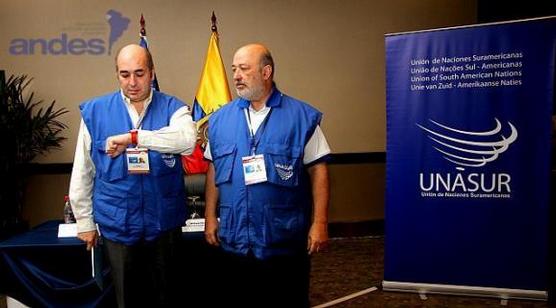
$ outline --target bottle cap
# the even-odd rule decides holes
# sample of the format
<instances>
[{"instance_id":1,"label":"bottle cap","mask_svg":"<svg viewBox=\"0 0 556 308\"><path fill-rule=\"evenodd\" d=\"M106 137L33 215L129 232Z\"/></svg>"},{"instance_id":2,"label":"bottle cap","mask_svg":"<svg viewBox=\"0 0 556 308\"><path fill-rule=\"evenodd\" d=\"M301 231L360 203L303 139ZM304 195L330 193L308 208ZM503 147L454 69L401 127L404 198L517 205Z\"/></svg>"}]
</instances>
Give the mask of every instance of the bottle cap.
<instances>
[{"instance_id":1,"label":"bottle cap","mask_svg":"<svg viewBox=\"0 0 556 308\"><path fill-rule=\"evenodd\" d=\"M69 196L67 195L64 196L64 200L65 202L69 201Z\"/></svg>"}]
</instances>

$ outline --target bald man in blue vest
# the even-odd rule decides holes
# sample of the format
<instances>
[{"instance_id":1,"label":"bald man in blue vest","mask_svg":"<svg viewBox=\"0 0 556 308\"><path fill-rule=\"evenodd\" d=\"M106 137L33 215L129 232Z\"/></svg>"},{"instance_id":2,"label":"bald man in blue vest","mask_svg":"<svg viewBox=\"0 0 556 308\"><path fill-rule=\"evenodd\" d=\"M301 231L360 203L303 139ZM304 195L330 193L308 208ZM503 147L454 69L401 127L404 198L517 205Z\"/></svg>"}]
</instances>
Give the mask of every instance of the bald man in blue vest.
<instances>
[{"instance_id":1,"label":"bald man in blue vest","mask_svg":"<svg viewBox=\"0 0 556 308\"><path fill-rule=\"evenodd\" d=\"M77 222L78 237L85 242L88 250L97 245L99 228L111 267L118 307L154 306L159 307L170 306L173 286L170 279L176 259L176 244L181 238L181 228L186 218L185 195L180 153L186 155L192 153L196 138L196 129L191 117L189 107L177 98L151 89L151 83L154 77L154 67L149 50L134 44L122 47L116 58L116 71L120 89L112 93L91 99L80 105L82 120L78 137L70 186L70 198Z\"/></svg>"},{"instance_id":2,"label":"bald man in blue vest","mask_svg":"<svg viewBox=\"0 0 556 308\"><path fill-rule=\"evenodd\" d=\"M211 116L209 123L209 143L204 156L211 161L206 182L206 216L205 237L208 243L222 247L225 253L225 268L215 284L221 287L223 302L244 307L309 307L309 293L310 255L326 248L328 240L327 224L328 220L329 182L326 162L330 149L320 128L321 113L309 105L281 92L274 83L274 62L269 50L261 44L249 44L239 49L234 55L232 67L234 82L238 98L224 106Z\"/></svg>"}]
</instances>

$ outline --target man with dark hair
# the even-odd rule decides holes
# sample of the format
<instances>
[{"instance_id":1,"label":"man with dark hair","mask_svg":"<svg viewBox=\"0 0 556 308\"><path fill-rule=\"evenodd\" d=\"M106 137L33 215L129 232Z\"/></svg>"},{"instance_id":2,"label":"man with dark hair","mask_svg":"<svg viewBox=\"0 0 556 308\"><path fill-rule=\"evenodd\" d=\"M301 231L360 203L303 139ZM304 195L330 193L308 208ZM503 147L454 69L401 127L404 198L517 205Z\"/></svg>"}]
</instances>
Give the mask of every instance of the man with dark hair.
<instances>
[{"instance_id":1,"label":"man with dark hair","mask_svg":"<svg viewBox=\"0 0 556 308\"><path fill-rule=\"evenodd\" d=\"M85 242L88 250L97 245L98 238L97 225L110 263L119 307L170 306L172 298L172 268L175 263L177 243L181 238L181 227L186 220L185 194L180 154L190 154L195 144L196 130L188 107L179 99L150 89L155 71L148 50L132 43L122 48L116 58L116 72L120 87L118 91L89 100L80 105L82 119L78 137L70 186L70 199L77 222L78 237Z\"/></svg>"},{"instance_id":2,"label":"man with dark hair","mask_svg":"<svg viewBox=\"0 0 556 308\"><path fill-rule=\"evenodd\" d=\"M226 257L225 268L215 284L221 286L224 301L231 306L238 305L242 307L308 307L310 263L309 255L325 249L328 241L327 223L328 219L329 183L326 159L331 151L320 128L321 113L309 105L280 92L273 81L274 65L270 52L264 45L250 44L239 49L234 55L232 67L234 83L239 97L215 112L209 120L209 143L204 156L211 161L207 175L206 188L205 236L208 243L222 247ZM218 204L220 221L216 220Z\"/></svg>"}]
</instances>

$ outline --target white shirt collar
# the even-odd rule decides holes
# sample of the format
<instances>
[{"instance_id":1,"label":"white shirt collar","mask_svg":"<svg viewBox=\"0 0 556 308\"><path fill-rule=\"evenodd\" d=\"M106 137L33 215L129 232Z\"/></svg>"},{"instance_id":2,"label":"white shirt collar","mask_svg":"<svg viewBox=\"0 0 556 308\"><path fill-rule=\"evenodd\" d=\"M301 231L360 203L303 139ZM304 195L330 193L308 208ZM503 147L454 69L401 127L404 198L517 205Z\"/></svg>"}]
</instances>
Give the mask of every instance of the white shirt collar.
<instances>
[{"instance_id":1,"label":"white shirt collar","mask_svg":"<svg viewBox=\"0 0 556 308\"><path fill-rule=\"evenodd\" d=\"M259 110L258 111L253 108L251 104L249 104L249 112L252 114L263 114L269 111L270 109L270 107L265 104L265 106Z\"/></svg>"},{"instance_id":2,"label":"white shirt collar","mask_svg":"<svg viewBox=\"0 0 556 308\"><path fill-rule=\"evenodd\" d=\"M151 103L154 89L151 89L149 96L144 102L144 109L142 110L146 110L148 105ZM122 97L124 101L127 105L131 105L131 102L129 98L124 94L123 90L120 89L120 92Z\"/></svg>"}]
</instances>

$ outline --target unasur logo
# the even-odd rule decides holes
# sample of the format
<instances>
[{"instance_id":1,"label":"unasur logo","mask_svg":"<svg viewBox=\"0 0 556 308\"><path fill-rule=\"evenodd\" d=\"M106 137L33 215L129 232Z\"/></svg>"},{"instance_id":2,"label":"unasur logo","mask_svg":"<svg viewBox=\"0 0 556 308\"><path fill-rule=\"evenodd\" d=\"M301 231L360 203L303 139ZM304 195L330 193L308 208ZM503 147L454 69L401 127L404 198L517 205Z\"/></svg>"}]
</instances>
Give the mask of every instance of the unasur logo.
<instances>
[{"instance_id":1,"label":"unasur logo","mask_svg":"<svg viewBox=\"0 0 556 308\"><path fill-rule=\"evenodd\" d=\"M429 119L430 125L416 124L427 136L431 140L431 144L436 151L441 154L444 159L454 164L457 171L443 173L437 172L419 173L419 181L422 197L463 197L486 198L511 198L511 176L507 173L485 173L480 171L481 167L498 159L502 153L506 152L512 143L517 140L518 132L514 125L509 122L503 126L498 119L494 118L494 128L484 131L474 131L457 129ZM472 172L465 172L467 167L474 168Z\"/></svg>"},{"instance_id":2,"label":"unasur logo","mask_svg":"<svg viewBox=\"0 0 556 308\"><path fill-rule=\"evenodd\" d=\"M59 36L50 38L15 38L11 40L9 48L9 53L16 56L21 55L110 55L114 44L123 34L128 27L130 19L124 16L119 12L111 9L106 14L106 18L109 28L109 32L106 38L105 24L82 22L84 23L78 23L62 32ZM71 32L78 33L71 36Z\"/></svg>"}]
</instances>

